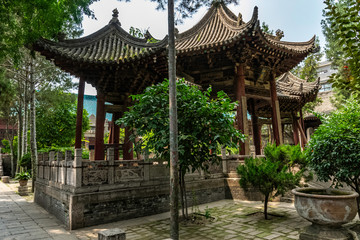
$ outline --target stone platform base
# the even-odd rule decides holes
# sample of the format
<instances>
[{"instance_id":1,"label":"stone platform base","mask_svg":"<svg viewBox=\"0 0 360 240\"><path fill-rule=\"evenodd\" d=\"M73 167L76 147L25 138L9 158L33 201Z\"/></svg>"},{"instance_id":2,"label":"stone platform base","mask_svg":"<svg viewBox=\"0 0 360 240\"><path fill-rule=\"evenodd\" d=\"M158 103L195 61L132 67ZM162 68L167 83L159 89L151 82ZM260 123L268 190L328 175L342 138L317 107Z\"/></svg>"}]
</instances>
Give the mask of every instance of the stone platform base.
<instances>
[{"instance_id":1,"label":"stone platform base","mask_svg":"<svg viewBox=\"0 0 360 240\"><path fill-rule=\"evenodd\" d=\"M349 231L345 228L332 228L313 224L305 228L303 232L300 233L300 235L299 240L353 240L355 239Z\"/></svg>"},{"instance_id":2,"label":"stone platform base","mask_svg":"<svg viewBox=\"0 0 360 240\"><path fill-rule=\"evenodd\" d=\"M3 183L9 183L10 181L10 177L8 176L2 176L1 179Z\"/></svg>"},{"instance_id":3,"label":"stone platform base","mask_svg":"<svg viewBox=\"0 0 360 240\"><path fill-rule=\"evenodd\" d=\"M18 192L20 196L28 196L28 186L19 186L18 188Z\"/></svg>"}]
</instances>

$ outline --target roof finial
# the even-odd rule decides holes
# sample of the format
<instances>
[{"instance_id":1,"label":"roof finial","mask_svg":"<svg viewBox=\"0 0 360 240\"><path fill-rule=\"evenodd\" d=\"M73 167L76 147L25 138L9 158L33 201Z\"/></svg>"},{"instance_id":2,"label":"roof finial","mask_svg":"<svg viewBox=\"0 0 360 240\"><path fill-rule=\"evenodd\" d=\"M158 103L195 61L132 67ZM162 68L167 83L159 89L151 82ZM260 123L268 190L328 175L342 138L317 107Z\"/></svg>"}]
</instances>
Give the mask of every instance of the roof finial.
<instances>
[{"instance_id":1,"label":"roof finial","mask_svg":"<svg viewBox=\"0 0 360 240\"><path fill-rule=\"evenodd\" d=\"M242 15L239 11L237 20L237 24L239 27L242 23L243 25L243 22Z\"/></svg>"},{"instance_id":2,"label":"roof finial","mask_svg":"<svg viewBox=\"0 0 360 240\"><path fill-rule=\"evenodd\" d=\"M113 12L112 17L114 17L110 20L109 24L115 23L120 25L121 27L121 25L118 19L119 12L116 7L112 12Z\"/></svg>"},{"instance_id":3,"label":"roof finial","mask_svg":"<svg viewBox=\"0 0 360 240\"><path fill-rule=\"evenodd\" d=\"M119 18L118 17L119 12L116 7L112 12L113 12L112 16L115 18Z\"/></svg>"},{"instance_id":4,"label":"roof finial","mask_svg":"<svg viewBox=\"0 0 360 240\"><path fill-rule=\"evenodd\" d=\"M276 29L276 35L275 39L279 41L284 37L284 32L282 30L278 29L277 31Z\"/></svg>"}]
</instances>

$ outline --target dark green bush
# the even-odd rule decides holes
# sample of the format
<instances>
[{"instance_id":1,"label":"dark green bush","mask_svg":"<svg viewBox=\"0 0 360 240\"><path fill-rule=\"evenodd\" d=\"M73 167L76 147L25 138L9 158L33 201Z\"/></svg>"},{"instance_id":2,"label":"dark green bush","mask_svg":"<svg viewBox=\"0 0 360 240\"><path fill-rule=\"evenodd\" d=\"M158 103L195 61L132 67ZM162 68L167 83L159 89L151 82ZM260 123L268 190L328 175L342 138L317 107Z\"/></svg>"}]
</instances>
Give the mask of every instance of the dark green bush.
<instances>
[{"instance_id":1,"label":"dark green bush","mask_svg":"<svg viewBox=\"0 0 360 240\"><path fill-rule=\"evenodd\" d=\"M306 150L306 156L309 161L309 165L315 172L319 180L324 181L332 181L335 187L340 186L344 183L350 186L355 191L360 194L360 109L359 101L352 98L340 109L327 116L320 116L322 123L313 135ZM358 208L359 206L359 198L358 200Z\"/></svg>"},{"instance_id":2,"label":"dark green bush","mask_svg":"<svg viewBox=\"0 0 360 240\"><path fill-rule=\"evenodd\" d=\"M299 185L300 181L304 174L306 163L303 155L299 146L294 146L284 145L280 146L272 145L268 145L265 149L265 158L246 158L244 164L238 166L237 171L240 177L240 186L246 190L251 186L259 190L265 197L264 206L264 213L265 219L268 219L267 214L267 207L269 199L275 196L282 195L289 190ZM295 171L294 167L299 166L300 170Z\"/></svg>"}]
</instances>

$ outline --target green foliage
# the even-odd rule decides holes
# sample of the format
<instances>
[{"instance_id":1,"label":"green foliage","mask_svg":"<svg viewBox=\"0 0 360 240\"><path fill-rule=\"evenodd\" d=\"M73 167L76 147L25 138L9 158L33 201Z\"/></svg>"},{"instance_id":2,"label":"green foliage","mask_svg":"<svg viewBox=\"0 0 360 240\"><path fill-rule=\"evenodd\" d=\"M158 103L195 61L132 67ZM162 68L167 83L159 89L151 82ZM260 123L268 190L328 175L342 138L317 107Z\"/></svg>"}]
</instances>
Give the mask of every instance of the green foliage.
<instances>
[{"instance_id":1,"label":"green foliage","mask_svg":"<svg viewBox=\"0 0 360 240\"><path fill-rule=\"evenodd\" d=\"M19 166L26 169L31 169L31 153L27 153L25 154L24 154L18 163Z\"/></svg>"},{"instance_id":2,"label":"green foliage","mask_svg":"<svg viewBox=\"0 0 360 240\"><path fill-rule=\"evenodd\" d=\"M264 22L262 22L261 27L262 31L271 35L275 34L274 33L274 30L270 30L269 26Z\"/></svg>"},{"instance_id":3,"label":"green foliage","mask_svg":"<svg viewBox=\"0 0 360 240\"><path fill-rule=\"evenodd\" d=\"M28 46L41 37L48 38L56 38L61 31L71 36L74 35L78 35L81 30L81 23L84 15L90 16L94 17L92 12L88 6L96 0L59 1L55 0L20 0L14 1L2 0L0 6L0 40L1 44L0 59L6 56L19 60L21 53L19 49L24 46Z\"/></svg>"},{"instance_id":4,"label":"green foliage","mask_svg":"<svg viewBox=\"0 0 360 240\"><path fill-rule=\"evenodd\" d=\"M53 146L56 147L69 147L73 146L75 140L76 122L76 105L75 96L58 90L49 90L51 99L47 101L42 101L41 97L38 103L36 119L37 129L37 140L39 148L44 148ZM83 116L83 125L82 129L83 133L89 128L89 121L87 112L84 109ZM49 97L48 95L43 97L45 98Z\"/></svg>"},{"instance_id":5,"label":"green foliage","mask_svg":"<svg viewBox=\"0 0 360 240\"><path fill-rule=\"evenodd\" d=\"M196 86L190 86L181 80L177 82L178 132L179 130L179 165L182 173L199 169L207 170L209 164L203 164L204 162L213 163L219 163L220 159L216 154L217 145L232 147L236 147L239 140L243 140L244 136L233 127L234 117L233 110L237 104L232 102L224 92L219 92L216 99L210 99L211 88L202 93ZM136 130L137 135L142 136L142 140L136 143L139 151L141 147L148 151L153 151L157 157L168 160L170 159L169 144L169 100L168 91L169 83L167 80L163 82L147 88L143 94L132 96L134 103L129 112L125 113L122 119L118 120L116 124L123 124ZM134 142L135 135L132 135L130 139ZM213 150L211 154L209 150Z\"/></svg>"},{"instance_id":6,"label":"green foliage","mask_svg":"<svg viewBox=\"0 0 360 240\"><path fill-rule=\"evenodd\" d=\"M323 53L319 51L315 53L312 53L305 58L298 66L293 69L293 73L298 76L302 79L304 79L309 82L313 82L317 80L318 76L317 70L318 66L318 64L321 60ZM318 38L316 38L315 44L316 48L320 48L320 43Z\"/></svg>"},{"instance_id":7,"label":"green foliage","mask_svg":"<svg viewBox=\"0 0 360 240\"><path fill-rule=\"evenodd\" d=\"M211 217L211 212L209 208L207 207L209 206L206 206L204 215L206 219L212 218Z\"/></svg>"},{"instance_id":8,"label":"green foliage","mask_svg":"<svg viewBox=\"0 0 360 240\"><path fill-rule=\"evenodd\" d=\"M269 199L274 196L282 195L287 191L297 186L298 186L306 168L306 163L305 158L301 150L299 145L295 146L285 145L278 146L274 145L267 145L264 150L265 152L265 158L251 158L245 159L244 165L239 165L237 169L240 179L240 186L246 190L251 186L259 190L265 197L264 209L265 219L267 219L267 204ZM293 168L297 166L301 169L295 173Z\"/></svg>"},{"instance_id":9,"label":"green foliage","mask_svg":"<svg viewBox=\"0 0 360 240\"><path fill-rule=\"evenodd\" d=\"M66 151L71 151L72 155L73 158L74 156L74 147L57 147L53 146L51 147L38 149L38 153L48 153L52 151L57 152L61 152L64 156ZM82 158L85 159L89 159L89 150L83 149L82 154Z\"/></svg>"},{"instance_id":10,"label":"green foliage","mask_svg":"<svg viewBox=\"0 0 360 240\"><path fill-rule=\"evenodd\" d=\"M360 26L360 18L359 13L360 9L360 5L357 0L341 0L337 1L333 0L325 0L324 2L326 6L323 14L325 18L322 22L323 31L326 38L328 40L327 51L326 51L328 59L332 60L334 65L338 69L338 73L333 76L331 80L334 87L354 92L360 92L360 48L359 44Z\"/></svg>"},{"instance_id":11,"label":"green foliage","mask_svg":"<svg viewBox=\"0 0 360 240\"><path fill-rule=\"evenodd\" d=\"M18 173L15 175L15 179L18 180L27 180L31 179L31 174L29 172L25 171Z\"/></svg>"},{"instance_id":12,"label":"green foliage","mask_svg":"<svg viewBox=\"0 0 360 240\"><path fill-rule=\"evenodd\" d=\"M322 123L312 136L310 141L306 150L306 157L308 158L310 167L314 170L319 180L324 181L331 181L336 185L341 185L341 183L346 183L360 194L359 184L360 186L360 168L358 167L360 163L360 108L359 101L351 97L343 107L327 116L322 116L321 119Z\"/></svg>"}]
</instances>

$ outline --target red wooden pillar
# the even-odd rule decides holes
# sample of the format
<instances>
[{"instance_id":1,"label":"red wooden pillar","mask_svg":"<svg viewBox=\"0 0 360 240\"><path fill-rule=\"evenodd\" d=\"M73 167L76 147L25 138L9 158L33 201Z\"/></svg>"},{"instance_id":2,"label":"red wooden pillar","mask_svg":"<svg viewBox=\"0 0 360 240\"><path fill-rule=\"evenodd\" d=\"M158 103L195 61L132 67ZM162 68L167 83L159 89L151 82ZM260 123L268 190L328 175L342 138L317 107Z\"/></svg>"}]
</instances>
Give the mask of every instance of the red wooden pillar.
<instances>
[{"instance_id":1,"label":"red wooden pillar","mask_svg":"<svg viewBox=\"0 0 360 240\"><path fill-rule=\"evenodd\" d=\"M75 145L75 149L77 148L81 148L82 130L83 111L83 104L84 96L85 82L83 78L80 78L79 85L78 93L77 112L76 128Z\"/></svg>"},{"instance_id":2,"label":"red wooden pillar","mask_svg":"<svg viewBox=\"0 0 360 240\"><path fill-rule=\"evenodd\" d=\"M125 135L123 147L123 160L132 160L133 158L133 146L132 142L131 142L129 137L131 133L130 129L127 126L125 129Z\"/></svg>"},{"instance_id":3,"label":"red wooden pillar","mask_svg":"<svg viewBox=\"0 0 360 240\"><path fill-rule=\"evenodd\" d=\"M270 75L272 76L270 80L270 92L271 96L272 116L272 123L274 136L275 142L277 146L283 143L282 136L281 121L280 112L279 103L276 90L276 81L275 76L274 74Z\"/></svg>"},{"instance_id":4,"label":"red wooden pillar","mask_svg":"<svg viewBox=\"0 0 360 240\"><path fill-rule=\"evenodd\" d=\"M236 65L235 73L236 93L236 99L239 103L238 107L237 108L237 120L238 130L242 132L244 134L248 135L248 131L247 110L247 100L245 94L245 85L244 64L242 63ZM249 153L249 140L247 139L246 138L245 142L240 142L240 155L248 155Z\"/></svg>"},{"instance_id":5,"label":"red wooden pillar","mask_svg":"<svg viewBox=\"0 0 360 240\"><path fill-rule=\"evenodd\" d=\"M113 136L112 143L113 143L115 147L114 148L114 159L117 160L119 159L119 143L120 131L120 127L114 122L120 118L120 113L116 112L118 113L113 113L113 119L112 117L113 125L113 131L112 138Z\"/></svg>"},{"instance_id":6,"label":"red wooden pillar","mask_svg":"<svg viewBox=\"0 0 360 240\"><path fill-rule=\"evenodd\" d=\"M256 155L260 155L261 153L261 126L259 126L258 119L258 115L257 117L254 113L252 116L252 122L253 138L255 149L255 153Z\"/></svg>"},{"instance_id":7,"label":"red wooden pillar","mask_svg":"<svg viewBox=\"0 0 360 240\"><path fill-rule=\"evenodd\" d=\"M297 118L295 114L293 112L292 117L292 125L293 131L294 145L298 145L299 143L299 131L297 125Z\"/></svg>"},{"instance_id":8,"label":"red wooden pillar","mask_svg":"<svg viewBox=\"0 0 360 240\"><path fill-rule=\"evenodd\" d=\"M103 94L98 92L97 97L96 121L95 138L95 160L104 160L105 158L104 153L105 155L104 148L104 132L105 112L105 101L104 96Z\"/></svg>"}]
</instances>

